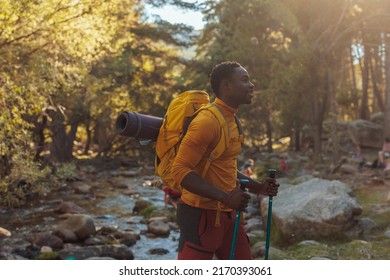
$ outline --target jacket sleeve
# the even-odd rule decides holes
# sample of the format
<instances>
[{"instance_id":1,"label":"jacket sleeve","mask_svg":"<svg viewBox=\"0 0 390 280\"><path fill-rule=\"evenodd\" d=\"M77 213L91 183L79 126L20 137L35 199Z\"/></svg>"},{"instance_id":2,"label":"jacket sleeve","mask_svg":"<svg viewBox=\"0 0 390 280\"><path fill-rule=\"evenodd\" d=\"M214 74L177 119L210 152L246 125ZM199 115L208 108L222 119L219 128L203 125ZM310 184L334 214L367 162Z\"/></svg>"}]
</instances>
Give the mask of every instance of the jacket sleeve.
<instances>
[{"instance_id":1,"label":"jacket sleeve","mask_svg":"<svg viewBox=\"0 0 390 280\"><path fill-rule=\"evenodd\" d=\"M204 156L209 147L212 147L218 143L220 135L220 127L217 121L210 111L204 110L198 114L190 124L187 132L180 145L177 156L176 156L171 169L172 175L176 183L180 184L184 178L188 173L193 172Z\"/></svg>"}]
</instances>

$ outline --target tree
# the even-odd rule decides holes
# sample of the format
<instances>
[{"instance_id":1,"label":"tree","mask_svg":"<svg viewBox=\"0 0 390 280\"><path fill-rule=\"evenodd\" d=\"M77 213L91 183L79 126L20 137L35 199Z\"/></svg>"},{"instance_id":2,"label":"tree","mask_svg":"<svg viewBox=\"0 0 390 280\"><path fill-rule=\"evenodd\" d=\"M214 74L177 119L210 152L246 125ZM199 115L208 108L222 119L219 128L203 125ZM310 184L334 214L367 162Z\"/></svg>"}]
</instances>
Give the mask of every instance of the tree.
<instances>
[{"instance_id":1,"label":"tree","mask_svg":"<svg viewBox=\"0 0 390 280\"><path fill-rule=\"evenodd\" d=\"M43 149L49 145L51 160L62 162L73 159L75 142L91 147L95 138L93 134L102 136L98 142L101 144L100 151L107 154L115 144L115 135L112 125L120 111L126 109L144 111L162 114L162 109L173 93L182 67L175 46L185 46L191 38L191 30L184 26L169 25L161 21L154 24L144 22L142 2L137 0L88 1L82 0L14 1L3 0L0 15L0 56L2 60L0 64L0 122L1 190L7 195L12 193L10 187L13 183L16 191L20 186L19 182L25 181L25 174L18 173L23 157L34 172L42 170L41 163L32 161L38 159ZM46 171L39 173L45 178ZM106 142L101 139L106 133ZM30 153L36 157L27 157ZM28 186L34 185L30 180Z\"/></svg>"}]
</instances>

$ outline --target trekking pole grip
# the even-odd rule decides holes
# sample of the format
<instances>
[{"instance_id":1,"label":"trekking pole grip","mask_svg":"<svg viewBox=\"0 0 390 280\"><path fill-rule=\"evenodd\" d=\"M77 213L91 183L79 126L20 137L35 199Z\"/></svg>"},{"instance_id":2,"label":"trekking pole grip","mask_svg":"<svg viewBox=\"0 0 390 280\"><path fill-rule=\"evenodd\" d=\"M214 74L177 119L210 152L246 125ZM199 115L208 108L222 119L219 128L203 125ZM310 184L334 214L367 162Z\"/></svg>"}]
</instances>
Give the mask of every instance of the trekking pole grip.
<instances>
[{"instance_id":1,"label":"trekking pole grip","mask_svg":"<svg viewBox=\"0 0 390 280\"><path fill-rule=\"evenodd\" d=\"M268 172L269 177L274 179L276 176L276 170L274 169L269 169Z\"/></svg>"},{"instance_id":2,"label":"trekking pole grip","mask_svg":"<svg viewBox=\"0 0 390 280\"><path fill-rule=\"evenodd\" d=\"M246 185L247 183L248 185L249 181L248 179L239 179L240 185L240 189L243 191L245 191Z\"/></svg>"}]
</instances>

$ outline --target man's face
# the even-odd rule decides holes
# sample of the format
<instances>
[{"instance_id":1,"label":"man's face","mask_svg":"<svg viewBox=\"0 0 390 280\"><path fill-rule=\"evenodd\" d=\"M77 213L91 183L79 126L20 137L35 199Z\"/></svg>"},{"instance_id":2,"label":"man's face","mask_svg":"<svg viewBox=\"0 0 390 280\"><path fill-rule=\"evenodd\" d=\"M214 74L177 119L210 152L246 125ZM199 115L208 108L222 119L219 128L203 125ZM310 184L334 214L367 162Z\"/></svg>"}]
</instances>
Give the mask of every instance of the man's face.
<instances>
[{"instance_id":1,"label":"man's face","mask_svg":"<svg viewBox=\"0 0 390 280\"><path fill-rule=\"evenodd\" d=\"M229 84L229 92L228 97L237 107L242 104L251 104L252 100L254 96L254 86L251 82L248 72L242 67L235 68L235 73L233 74L228 82Z\"/></svg>"}]
</instances>

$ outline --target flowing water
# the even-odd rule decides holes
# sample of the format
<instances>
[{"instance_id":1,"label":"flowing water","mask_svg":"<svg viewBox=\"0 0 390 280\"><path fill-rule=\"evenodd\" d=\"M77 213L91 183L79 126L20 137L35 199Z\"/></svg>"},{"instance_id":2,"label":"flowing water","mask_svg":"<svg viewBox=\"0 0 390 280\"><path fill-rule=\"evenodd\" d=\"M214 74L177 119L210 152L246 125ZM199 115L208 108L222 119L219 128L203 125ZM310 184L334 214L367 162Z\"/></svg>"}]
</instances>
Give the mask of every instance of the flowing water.
<instances>
[{"instance_id":1,"label":"flowing water","mask_svg":"<svg viewBox=\"0 0 390 280\"><path fill-rule=\"evenodd\" d=\"M123 183L132 187L132 195L126 194L126 190L110 188L106 189L102 188L94 189L94 195L86 195L76 194L69 192L58 192L38 201L31 203L24 208L6 209L0 209L0 226L7 229L12 232L12 237L0 240L0 248L5 245L12 247L19 246L28 243L29 237L36 233L42 233L51 232L61 220L59 218L59 214L54 211L61 201L70 201L75 203L85 209L87 214L93 217L96 228L98 229L105 226L116 228L121 231L130 231L140 234L141 238L131 248L135 259L142 260L154 259L169 260L177 258L177 240L180 233L176 230L171 230L170 235L164 238L159 237L151 238L144 234L147 229L147 225L141 222L143 216L133 214L133 208L137 199L141 198L152 203L156 207L161 210L164 206L163 197L163 192L159 189L151 187L147 178L118 178ZM153 254L149 251L153 249L159 249L166 254Z\"/></svg>"}]
</instances>

